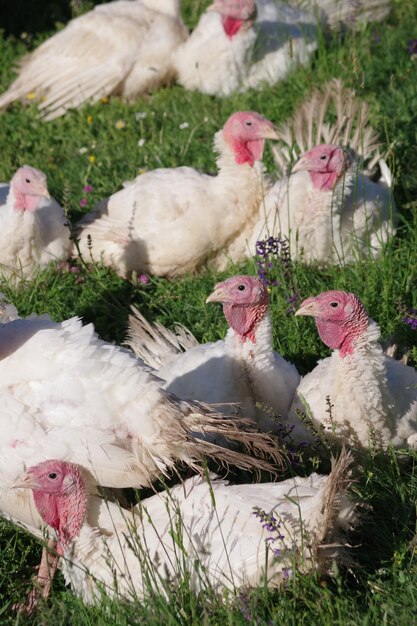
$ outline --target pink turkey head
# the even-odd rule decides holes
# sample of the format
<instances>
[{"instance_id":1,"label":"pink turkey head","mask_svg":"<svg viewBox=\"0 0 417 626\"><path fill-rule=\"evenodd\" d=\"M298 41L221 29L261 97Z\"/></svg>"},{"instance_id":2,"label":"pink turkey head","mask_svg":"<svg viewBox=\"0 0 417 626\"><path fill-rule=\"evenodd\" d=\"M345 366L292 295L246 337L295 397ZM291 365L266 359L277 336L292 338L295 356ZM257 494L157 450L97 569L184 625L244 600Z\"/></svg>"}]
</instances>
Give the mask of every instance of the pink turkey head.
<instances>
[{"instance_id":1,"label":"pink turkey head","mask_svg":"<svg viewBox=\"0 0 417 626\"><path fill-rule=\"evenodd\" d=\"M253 20L256 16L256 5L255 0L215 0L205 11L215 11L221 14L222 18L222 23L225 34L231 39L239 32L248 28L252 24Z\"/></svg>"},{"instance_id":2,"label":"pink turkey head","mask_svg":"<svg viewBox=\"0 0 417 626\"><path fill-rule=\"evenodd\" d=\"M207 299L205 303L212 302L221 302L223 305L223 311L230 327L234 330L239 339L244 343L248 338L254 343L257 341L255 335L258 324L265 315L268 309L269 303L269 294L265 286L261 283L259 279L253 276L242 275L232 277L216 285L214 290Z\"/></svg>"},{"instance_id":3,"label":"pink turkey head","mask_svg":"<svg viewBox=\"0 0 417 626\"><path fill-rule=\"evenodd\" d=\"M59 534L59 542L64 545L75 539L78 535L84 522L87 506L87 490L79 468L75 465L58 460L48 460L31 467L15 482L14 487L23 487L32 489L36 507L39 513L47 524L57 530Z\"/></svg>"},{"instance_id":4,"label":"pink turkey head","mask_svg":"<svg viewBox=\"0 0 417 626\"><path fill-rule=\"evenodd\" d=\"M11 187L14 197L14 207L17 211L22 212L27 211L32 212L37 209L42 198L50 199L50 195L48 189L46 175L41 171L26 165L17 170L11 181Z\"/></svg>"},{"instance_id":5,"label":"pink turkey head","mask_svg":"<svg viewBox=\"0 0 417 626\"><path fill-rule=\"evenodd\" d=\"M350 154L341 147L329 144L321 144L304 153L293 167L292 172L307 171L315 188L325 191L332 191L345 172L351 166L351 159Z\"/></svg>"},{"instance_id":6,"label":"pink turkey head","mask_svg":"<svg viewBox=\"0 0 417 626\"><path fill-rule=\"evenodd\" d=\"M223 128L223 137L234 153L236 164L242 164L247 163L253 167L254 162L262 159L265 139L278 139L277 132L272 123L261 115L255 112L236 112L230 116Z\"/></svg>"},{"instance_id":7,"label":"pink turkey head","mask_svg":"<svg viewBox=\"0 0 417 626\"><path fill-rule=\"evenodd\" d=\"M368 327L369 317L362 303L354 294L341 291L326 291L315 297L311 297L303 301L300 308L296 311L295 315L314 316L319 334L323 342L332 349L339 349L341 357L353 353L355 340L363 334Z\"/></svg>"}]
</instances>

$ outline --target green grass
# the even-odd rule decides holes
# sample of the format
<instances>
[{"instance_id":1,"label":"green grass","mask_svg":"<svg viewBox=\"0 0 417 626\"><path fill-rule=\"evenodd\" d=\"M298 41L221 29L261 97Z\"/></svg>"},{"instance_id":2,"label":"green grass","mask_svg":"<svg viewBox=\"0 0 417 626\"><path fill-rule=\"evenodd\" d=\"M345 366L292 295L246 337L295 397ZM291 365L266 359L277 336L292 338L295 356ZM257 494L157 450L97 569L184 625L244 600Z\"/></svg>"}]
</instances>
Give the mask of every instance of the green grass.
<instances>
[{"instance_id":1,"label":"green grass","mask_svg":"<svg viewBox=\"0 0 417 626\"><path fill-rule=\"evenodd\" d=\"M211 146L213 136L233 110L255 109L277 123L288 118L308 92L333 77L340 77L370 104L372 124L381 134L395 178L395 194L402 218L401 230L378 261L362 261L350 267L321 269L292 265L293 286L282 281L271 293L275 348L305 372L312 369L317 359L328 354L311 321L287 314L287 297L294 285L303 298L326 289L341 288L356 292L381 326L383 338L393 335L403 347L411 348L413 362L417 362L416 334L401 322L403 307L417 307L417 175L417 58L407 54L408 41L416 37L417 7L415 0L394 0L394 11L387 24L371 26L348 36L337 34L319 50L308 69L299 69L279 85L222 100L169 87L129 105L116 100L70 113L64 118L45 125L37 119L35 106L15 106L0 118L0 180L8 181L16 168L26 162L47 172L51 193L68 208L70 218L75 221L100 199L119 189L123 181L135 177L141 169L187 164L207 171L215 171L215 159ZM332 581L324 581L315 576L296 576L282 592L260 589L238 601L216 601L210 596L196 598L186 586L167 602L160 596L142 604L106 603L96 608L86 608L58 580L50 602L30 619L15 616L10 605L23 598L31 574L40 557L40 546L6 522L0 522L0 624L130 624L231 624L380 625L417 625L417 567L415 553L408 547L415 531L417 487L416 454L375 456L370 452L361 462L353 491L364 503L361 525L352 537L354 571L338 573ZM94 323L100 335L107 340L124 341L130 304L137 304L148 318L169 325L179 321L189 327L200 341L216 340L224 335L226 324L219 307L203 304L215 281L237 272L256 272L256 263L251 260L220 275L208 272L171 281L153 278L147 286L124 281L107 268L77 266L77 272L59 271L53 265L35 279L16 288L0 283L0 287L23 314L48 312L56 321L76 314ZM28 13L26 1L10 4L5 36L0 41L0 88L5 89L11 80L13 62L53 32L55 21L65 22L72 15L68 2L44 0ZM183 1L185 20L192 27L207 2ZM79 207L84 184L93 185L86 208ZM265 159L267 170L273 173L273 159L267 148ZM116 129L117 120L124 120L125 128ZM187 121L187 129L178 128Z\"/></svg>"}]
</instances>

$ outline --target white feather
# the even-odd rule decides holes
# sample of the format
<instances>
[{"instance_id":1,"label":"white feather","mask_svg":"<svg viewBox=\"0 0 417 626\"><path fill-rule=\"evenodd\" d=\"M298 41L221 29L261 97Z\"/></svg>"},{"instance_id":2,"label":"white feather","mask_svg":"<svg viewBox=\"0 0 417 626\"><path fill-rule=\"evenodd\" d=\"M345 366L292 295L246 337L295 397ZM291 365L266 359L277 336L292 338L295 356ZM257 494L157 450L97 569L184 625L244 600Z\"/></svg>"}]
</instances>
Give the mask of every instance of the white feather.
<instances>
[{"instance_id":1,"label":"white feather","mask_svg":"<svg viewBox=\"0 0 417 626\"><path fill-rule=\"evenodd\" d=\"M368 0L364 1L360 0L291 0L291 4L306 10L317 11L329 27L336 28L342 25L350 29L356 30L362 28L364 24L383 21L389 15L391 8L391 0Z\"/></svg>"},{"instance_id":2,"label":"white feather","mask_svg":"<svg viewBox=\"0 0 417 626\"><path fill-rule=\"evenodd\" d=\"M290 415L295 415L295 409L304 409L302 399L306 402L315 424L323 424L327 438L342 444L366 446L373 441L380 446L385 446L390 443L399 446L417 447L417 373L415 369L385 355L378 341L380 334L378 326L370 319L368 330L355 340L353 353L341 357L338 350L333 351L331 356L320 361L315 369L301 380ZM329 401L331 406L331 414L329 414Z\"/></svg>"},{"instance_id":3,"label":"white feather","mask_svg":"<svg viewBox=\"0 0 417 626\"><path fill-rule=\"evenodd\" d=\"M0 191L0 276L18 281L25 277L32 277L36 271L45 267L53 260L58 261L68 259L72 246L67 219L62 208L54 198L41 198L38 207L35 211L18 211L14 209L14 198L13 191L9 185L3 185Z\"/></svg>"},{"instance_id":4,"label":"white feather","mask_svg":"<svg viewBox=\"0 0 417 626\"><path fill-rule=\"evenodd\" d=\"M221 269L227 264L233 254L234 241L240 237L242 225L253 223L264 189L269 187L268 179L264 175L261 162L237 164L231 150L223 139L223 134L220 130L215 136L215 149L220 154L217 161L219 172L216 176L210 176L188 167L154 170L137 177L132 183L116 193L80 221L80 251L87 261L91 258L112 266L122 275L127 276L133 271L172 276L199 269L206 263Z\"/></svg>"},{"instance_id":5,"label":"white feather","mask_svg":"<svg viewBox=\"0 0 417 626\"><path fill-rule=\"evenodd\" d=\"M273 0L257 0L258 15L255 23L251 26L246 25L230 39L224 31L220 13L209 12L202 15L197 26L186 42L179 47L174 56L178 82L188 89L219 96L228 96L234 92L245 91L250 88L260 89L265 83L274 84L285 77L291 69L300 64L306 64L312 53L317 47L317 26L315 16Z\"/></svg>"},{"instance_id":6,"label":"white feather","mask_svg":"<svg viewBox=\"0 0 417 626\"><path fill-rule=\"evenodd\" d=\"M206 406L192 401L184 401L164 390L159 379L149 373L143 365L127 351L98 339L91 324L84 327L76 317L59 324L48 319L32 318L0 325L0 413L2 426L0 434L0 489L9 487L25 467L53 457L81 464L89 470L99 484L114 487L140 486L148 484L180 460L196 468L203 454L209 454L225 463L242 461L244 466L255 468L257 461L253 458L217 447L193 436L190 432L222 432L239 441L256 444L257 434L242 433L234 422L229 426L223 416L219 416Z\"/></svg>"},{"instance_id":7,"label":"white feather","mask_svg":"<svg viewBox=\"0 0 417 626\"><path fill-rule=\"evenodd\" d=\"M170 333L163 326L162 339L158 340L161 326L154 328L136 311L129 321L129 345L139 357L143 358L148 364L159 363L157 375L165 381L164 387L169 391L185 398L193 398L216 405L218 410L230 415L239 413L255 421L261 430L267 431L276 429L276 423L272 416L286 418L296 389L299 382L299 376L295 366L288 362L272 348L272 331L269 313L259 322L255 332L256 341L247 340L243 342L230 327L225 339L212 343L190 346L183 352L178 345L177 350L173 349L174 339L169 343L168 350L163 340ZM150 355L150 361L146 358Z\"/></svg>"},{"instance_id":8,"label":"white feather","mask_svg":"<svg viewBox=\"0 0 417 626\"><path fill-rule=\"evenodd\" d=\"M35 94L37 100L42 100L40 107L43 117L49 120L64 114L68 108L77 107L89 100L93 102L104 96L116 94L131 99L168 82L173 78L172 51L189 35L181 20L178 0L160 0L156 2L145 0L126 1L120 0L97 6L91 11L70 21L68 25L45 42L31 54L23 59L18 77L0 99L0 108L5 107L15 100L27 100L27 95L31 92Z\"/></svg>"},{"instance_id":9,"label":"white feather","mask_svg":"<svg viewBox=\"0 0 417 626\"><path fill-rule=\"evenodd\" d=\"M198 478L188 479L184 484L146 499L133 513L93 496L90 500L87 518L79 536L66 548L62 561L63 574L75 593L88 603L100 603L102 588L111 595L138 601L152 591L163 592L167 585L175 585L188 571L192 590L203 591L209 588L220 594L225 588L234 591L240 587L264 584L273 587L279 586L296 567L305 573L316 568L327 569L332 560L343 559L343 532L355 522L354 504L345 496L349 483L349 459L346 455L333 465L331 476L312 475L307 478L292 478L280 483L231 485L213 477L210 485ZM256 517L254 507L258 507L268 515L273 514L279 525L276 532L264 528L262 520ZM274 557L271 548L279 551Z\"/></svg>"},{"instance_id":10,"label":"white feather","mask_svg":"<svg viewBox=\"0 0 417 626\"><path fill-rule=\"evenodd\" d=\"M384 180L375 182L363 173L360 162L354 160L351 166L332 191L315 189L307 171L296 172L276 183L266 195L261 210L261 216L250 240L249 249L254 251L257 240L272 235L284 237L289 240L291 256L307 262L317 261L343 264L357 260L362 255L377 258L388 239L396 233L397 212L392 192L386 185Z\"/></svg>"}]
</instances>

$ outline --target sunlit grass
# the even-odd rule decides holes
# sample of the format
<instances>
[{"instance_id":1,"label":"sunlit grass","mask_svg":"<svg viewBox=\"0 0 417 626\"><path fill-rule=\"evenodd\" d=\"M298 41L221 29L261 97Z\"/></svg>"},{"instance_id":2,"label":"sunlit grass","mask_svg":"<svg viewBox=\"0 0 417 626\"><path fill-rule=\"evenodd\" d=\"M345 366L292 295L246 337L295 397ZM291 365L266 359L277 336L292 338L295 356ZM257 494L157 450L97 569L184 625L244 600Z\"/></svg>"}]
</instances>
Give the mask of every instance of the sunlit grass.
<instances>
[{"instance_id":1,"label":"sunlit grass","mask_svg":"<svg viewBox=\"0 0 417 626\"><path fill-rule=\"evenodd\" d=\"M26 162L47 172L51 193L69 208L69 217L75 221L99 200L119 189L123 182L150 168L188 165L214 173L213 135L234 110L256 110L277 123L288 118L305 95L331 78L340 77L370 104L370 120L381 136L395 180L395 194L401 217L400 232L377 261L366 260L340 268L306 268L297 263L292 266L293 281L302 298L336 287L358 293L373 318L380 324L383 338L392 337L403 346L410 348L416 362L416 332L402 322L403 308L417 307L417 80L417 56L409 56L408 41L416 37L417 5L413 0L395 0L395 10L387 24L368 27L353 35L337 34L320 48L308 68L297 70L282 84L222 100L169 87L129 105L115 99L68 113L64 118L45 124L38 120L35 105L16 105L0 118L0 180L9 181L16 168ZM97 608L87 608L57 581L51 600L32 619L17 617L11 610L12 603L21 600L40 555L40 546L6 522L0 521L1 552L0 569L0 624L188 625L203 624L367 625L388 624L409 626L416 621L417 571L413 549L408 548L415 529L415 504L417 496L416 454L375 456L370 453L357 469L358 481L353 489L366 505L362 511L363 524L352 538L355 566L352 573L337 573L332 583L315 576L296 576L281 593L260 589L236 602L215 600L211 595L196 597L185 584L167 600L161 595L139 604L105 601ZM0 287L23 314L48 312L57 321L77 314L94 324L102 338L123 342L130 304L136 304L147 317L171 326L178 321L188 326L200 341L213 341L224 336L226 325L220 307L203 304L216 281L237 272L256 272L256 262L250 260L220 275L212 271L171 281L151 277L149 284L126 282L106 268L73 264L76 269L49 267L33 281L14 287L3 282ZM304 372L311 370L318 358L328 354L327 348L321 343L311 320L297 319L287 313L290 286L282 281L271 293L274 346ZM56 7L45 1L49 11L33 16L36 32L31 33L31 23L21 28L33 36L23 37L12 26L21 27L24 15L11 7L6 27L14 33L0 40L0 84L2 91L11 81L13 63L49 33L53 23L47 13L63 21L71 15L66 3L56 1ZM206 1L183 0L184 15L189 25L194 25ZM274 174L273 156L267 147L265 161L268 172Z\"/></svg>"}]
</instances>

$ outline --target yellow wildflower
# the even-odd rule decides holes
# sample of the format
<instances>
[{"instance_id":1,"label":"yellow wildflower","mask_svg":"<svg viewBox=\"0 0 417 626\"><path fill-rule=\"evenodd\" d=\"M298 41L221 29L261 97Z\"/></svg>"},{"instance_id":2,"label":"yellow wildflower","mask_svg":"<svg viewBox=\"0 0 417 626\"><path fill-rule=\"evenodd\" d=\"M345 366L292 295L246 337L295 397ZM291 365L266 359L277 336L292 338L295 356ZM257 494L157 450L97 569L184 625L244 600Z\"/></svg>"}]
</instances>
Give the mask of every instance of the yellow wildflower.
<instances>
[{"instance_id":1,"label":"yellow wildflower","mask_svg":"<svg viewBox=\"0 0 417 626\"><path fill-rule=\"evenodd\" d=\"M115 128L119 130L125 128L126 124L122 119L118 119L115 124Z\"/></svg>"},{"instance_id":2,"label":"yellow wildflower","mask_svg":"<svg viewBox=\"0 0 417 626\"><path fill-rule=\"evenodd\" d=\"M90 126L92 123L93 119L92 115L88 115L87 118L87 122Z\"/></svg>"},{"instance_id":3,"label":"yellow wildflower","mask_svg":"<svg viewBox=\"0 0 417 626\"><path fill-rule=\"evenodd\" d=\"M138 174L141 175L145 173L146 173L147 170L142 168L138 170Z\"/></svg>"},{"instance_id":4,"label":"yellow wildflower","mask_svg":"<svg viewBox=\"0 0 417 626\"><path fill-rule=\"evenodd\" d=\"M96 156L92 155L90 155L89 154L88 159L91 164L94 164L96 161Z\"/></svg>"},{"instance_id":5,"label":"yellow wildflower","mask_svg":"<svg viewBox=\"0 0 417 626\"><path fill-rule=\"evenodd\" d=\"M101 102L104 104L107 104L109 101L109 97L105 96L101 98Z\"/></svg>"},{"instance_id":6,"label":"yellow wildflower","mask_svg":"<svg viewBox=\"0 0 417 626\"><path fill-rule=\"evenodd\" d=\"M30 100L34 100L36 97L36 92L32 91L27 94L27 99Z\"/></svg>"}]
</instances>

